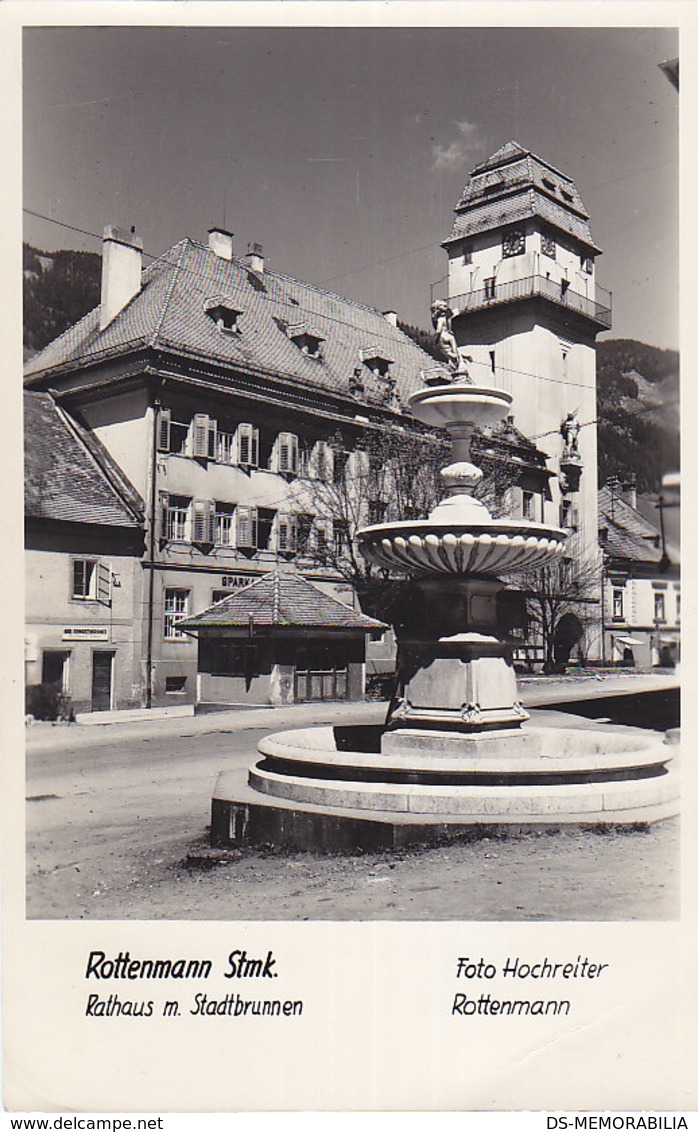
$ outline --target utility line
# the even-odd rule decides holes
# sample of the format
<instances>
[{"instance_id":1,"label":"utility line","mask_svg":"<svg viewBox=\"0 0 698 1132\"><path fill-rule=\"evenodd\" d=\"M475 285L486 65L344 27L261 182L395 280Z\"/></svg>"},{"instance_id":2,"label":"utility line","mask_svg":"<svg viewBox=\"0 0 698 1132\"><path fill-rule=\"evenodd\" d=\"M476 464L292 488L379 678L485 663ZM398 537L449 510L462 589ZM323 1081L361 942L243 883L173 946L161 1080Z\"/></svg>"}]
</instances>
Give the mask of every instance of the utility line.
<instances>
[{"instance_id":1,"label":"utility line","mask_svg":"<svg viewBox=\"0 0 698 1132\"><path fill-rule=\"evenodd\" d=\"M265 295L257 294L258 300L284 309L297 319L301 313L307 316L318 317L325 321L355 329L353 323L325 312L317 312L277 298L273 299ZM157 263L190 276L200 282L215 286L219 285L217 280L167 259L168 252L156 255L143 249L143 254L153 262L152 267ZM550 383L585 389L590 389L588 384L566 380L500 365L496 365L496 372L526 377ZM34 217L90 237L102 242L102 236L44 215L28 208L22 210ZM276 277L298 283L303 287L308 286L320 289L318 284L306 284L279 273L274 273ZM371 329L370 336L391 345L394 340ZM490 370L490 363L480 360L474 360L467 365L478 365ZM367 310L380 314L375 308L368 307L364 304L356 304ZM445 368L445 364L433 359L435 365ZM335 296L346 302L355 302L342 296ZM240 261L236 256L236 261L239 265ZM202 249L205 245L197 244Z\"/></svg>"}]
</instances>

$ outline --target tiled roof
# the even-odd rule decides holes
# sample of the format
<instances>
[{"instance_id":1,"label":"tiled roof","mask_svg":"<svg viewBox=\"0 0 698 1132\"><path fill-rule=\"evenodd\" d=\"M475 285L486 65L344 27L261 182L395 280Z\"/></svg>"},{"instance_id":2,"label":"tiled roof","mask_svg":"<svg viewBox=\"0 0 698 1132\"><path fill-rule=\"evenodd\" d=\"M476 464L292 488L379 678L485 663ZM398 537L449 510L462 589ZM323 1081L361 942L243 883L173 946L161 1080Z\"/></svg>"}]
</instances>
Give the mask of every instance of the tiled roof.
<instances>
[{"instance_id":1,"label":"tiled roof","mask_svg":"<svg viewBox=\"0 0 698 1132\"><path fill-rule=\"evenodd\" d=\"M248 374L269 374L293 383L349 395L354 371L359 368L368 401L396 408L422 385L420 371L434 367L434 361L377 310L281 274L265 270L261 281L244 259L223 260L205 246L186 238L144 271L142 289L104 330L100 331L98 307L28 362L25 371L27 378L57 369L64 370L147 345L214 362ZM302 322L318 330L323 337L319 359L306 356L287 333L287 327ZM222 295L241 312L234 332L223 332L205 309ZM399 402L391 402L387 383L362 362L371 356L393 359L389 375Z\"/></svg>"},{"instance_id":2,"label":"tiled roof","mask_svg":"<svg viewBox=\"0 0 698 1132\"><path fill-rule=\"evenodd\" d=\"M29 517L93 524L111 527L138 528L139 522L135 510L127 504L114 483L100 466L83 440L81 427L66 417L47 393L24 392L25 467L25 514Z\"/></svg>"},{"instance_id":3,"label":"tiled roof","mask_svg":"<svg viewBox=\"0 0 698 1132\"><path fill-rule=\"evenodd\" d=\"M255 627L346 629L366 632L384 628L383 623L356 611L351 607L331 596L297 573L273 571L199 614L179 622L179 627L195 630L204 628L229 627L247 628L252 620Z\"/></svg>"},{"instance_id":4,"label":"tiled roof","mask_svg":"<svg viewBox=\"0 0 698 1132\"><path fill-rule=\"evenodd\" d=\"M612 495L609 487L605 486L599 489L598 500L599 528L607 529L608 533L606 541L603 545L604 549L611 558L654 564L660 562L662 555L661 537L659 529L616 494Z\"/></svg>"},{"instance_id":5,"label":"tiled roof","mask_svg":"<svg viewBox=\"0 0 698 1132\"><path fill-rule=\"evenodd\" d=\"M588 216L575 185L570 178L515 142L510 142L485 162L474 169L456 207L454 229L448 241L486 231L536 216L566 232L596 251L600 251L593 242L588 223Z\"/></svg>"}]
</instances>

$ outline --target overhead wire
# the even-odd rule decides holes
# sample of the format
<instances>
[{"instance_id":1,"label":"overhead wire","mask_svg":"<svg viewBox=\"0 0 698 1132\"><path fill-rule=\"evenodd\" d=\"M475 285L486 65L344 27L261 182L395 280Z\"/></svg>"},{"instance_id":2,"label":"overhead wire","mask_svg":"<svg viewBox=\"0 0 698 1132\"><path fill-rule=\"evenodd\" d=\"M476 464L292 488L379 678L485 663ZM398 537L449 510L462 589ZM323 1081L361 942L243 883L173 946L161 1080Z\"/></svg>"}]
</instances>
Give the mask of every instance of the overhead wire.
<instances>
[{"instance_id":1,"label":"overhead wire","mask_svg":"<svg viewBox=\"0 0 698 1132\"><path fill-rule=\"evenodd\" d=\"M159 254L151 253L143 248L143 254L155 263L190 276L202 282L217 283L211 277L166 258L170 251ZM496 364L496 372L526 377L550 383L586 389L592 388L586 383L557 378ZM36 218L95 239L101 242L103 237L98 234L50 217L28 208L23 208L23 212ZM301 306L276 298L272 299L258 293L259 299L275 306L284 308L296 318L301 312L307 315L318 316L318 312L305 309ZM353 324L345 319L339 318L323 311L319 316L326 321L351 328ZM394 341L387 336L372 330L371 335L387 344ZM474 359L467 365L478 365L490 369L490 363L479 359ZM279 278L295 282L292 278L281 273L273 273ZM379 313L376 309L361 303L356 303L365 309ZM322 291L320 284L302 284ZM356 302L347 299L342 295L335 296L346 302ZM436 367L440 364L437 359L433 359ZM196 241L191 241L201 247L206 247ZM240 264L240 257L233 257ZM331 296L333 292L325 292Z\"/></svg>"}]
</instances>

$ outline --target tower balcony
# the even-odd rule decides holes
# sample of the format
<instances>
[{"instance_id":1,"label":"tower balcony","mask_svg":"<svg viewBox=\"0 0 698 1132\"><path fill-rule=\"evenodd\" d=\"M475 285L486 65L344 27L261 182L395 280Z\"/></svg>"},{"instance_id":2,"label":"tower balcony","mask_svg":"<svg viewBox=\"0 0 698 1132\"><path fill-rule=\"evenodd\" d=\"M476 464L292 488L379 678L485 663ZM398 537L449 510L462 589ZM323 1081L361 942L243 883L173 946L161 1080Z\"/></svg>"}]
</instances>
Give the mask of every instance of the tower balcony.
<instances>
[{"instance_id":1,"label":"tower balcony","mask_svg":"<svg viewBox=\"0 0 698 1132\"><path fill-rule=\"evenodd\" d=\"M477 311L532 298L541 298L588 318L603 330L610 329L612 324L612 294L601 288L595 288L603 301L597 301L572 290L564 279L561 283L542 275L533 275L501 283L495 279L487 280L484 288L449 297L448 301L455 318L469 311Z\"/></svg>"}]
</instances>

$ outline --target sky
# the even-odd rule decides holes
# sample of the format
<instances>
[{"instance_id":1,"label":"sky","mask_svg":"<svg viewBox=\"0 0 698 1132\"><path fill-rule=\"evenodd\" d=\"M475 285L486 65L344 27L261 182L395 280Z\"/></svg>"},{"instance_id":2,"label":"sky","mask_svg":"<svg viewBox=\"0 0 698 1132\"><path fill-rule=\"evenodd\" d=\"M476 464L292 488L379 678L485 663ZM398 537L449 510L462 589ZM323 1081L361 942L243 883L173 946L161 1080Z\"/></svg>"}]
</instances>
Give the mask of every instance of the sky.
<instances>
[{"instance_id":1,"label":"sky","mask_svg":"<svg viewBox=\"0 0 698 1132\"><path fill-rule=\"evenodd\" d=\"M224 27L25 27L23 53L24 208L92 234L87 236L25 213L24 239L47 252L65 247L98 251L104 225L135 226L148 254L159 255L185 235L206 242L209 227L222 224L235 233L235 253L243 255L251 239L263 245L268 267L382 309L395 309L401 319L429 329L430 288L446 275L447 257L440 244L452 231L453 209L473 167L513 139L574 178L590 218L592 236L604 253L599 262L598 284L613 292L614 337L633 337L661 347L678 348L678 95L657 65L679 53L675 28L250 28Z\"/></svg>"}]
</instances>

